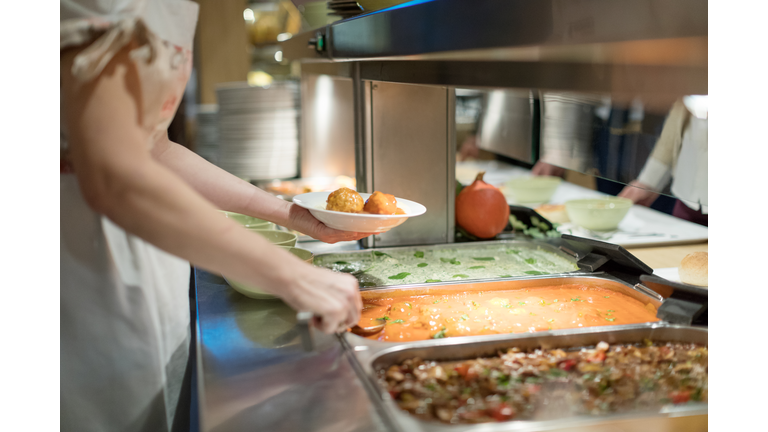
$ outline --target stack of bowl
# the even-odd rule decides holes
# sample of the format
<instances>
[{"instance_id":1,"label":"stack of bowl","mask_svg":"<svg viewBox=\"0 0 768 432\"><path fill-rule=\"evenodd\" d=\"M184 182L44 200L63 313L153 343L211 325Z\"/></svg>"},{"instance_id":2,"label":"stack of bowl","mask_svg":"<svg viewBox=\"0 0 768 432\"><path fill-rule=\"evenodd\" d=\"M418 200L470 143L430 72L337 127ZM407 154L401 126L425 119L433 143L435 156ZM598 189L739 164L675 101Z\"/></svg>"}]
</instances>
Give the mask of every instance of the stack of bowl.
<instances>
[{"instance_id":1,"label":"stack of bowl","mask_svg":"<svg viewBox=\"0 0 768 432\"><path fill-rule=\"evenodd\" d=\"M217 86L218 111L219 153L218 166L239 177L250 180L263 180L293 178L298 174L298 132L299 128L298 85L293 82L280 82L264 87L250 86L246 83L234 83Z\"/></svg>"},{"instance_id":2,"label":"stack of bowl","mask_svg":"<svg viewBox=\"0 0 768 432\"><path fill-rule=\"evenodd\" d=\"M312 264L314 257L313 253L307 250L295 247L298 237L296 234L289 232L276 230L274 223L253 217L233 212L221 211L226 217L235 221L242 225L251 232L261 235L271 242L271 243L284 249L306 262ZM229 285L238 292L248 297L256 299L272 299L276 297L256 287L241 283L226 276L222 275Z\"/></svg>"},{"instance_id":3,"label":"stack of bowl","mask_svg":"<svg viewBox=\"0 0 768 432\"><path fill-rule=\"evenodd\" d=\"M210 162L216 164L218 160L218 107L213 104L208 104L204 105L198 105L196 117L197 121L197 130L195 151L199 155Z\"/></svg>"}]
</instances>

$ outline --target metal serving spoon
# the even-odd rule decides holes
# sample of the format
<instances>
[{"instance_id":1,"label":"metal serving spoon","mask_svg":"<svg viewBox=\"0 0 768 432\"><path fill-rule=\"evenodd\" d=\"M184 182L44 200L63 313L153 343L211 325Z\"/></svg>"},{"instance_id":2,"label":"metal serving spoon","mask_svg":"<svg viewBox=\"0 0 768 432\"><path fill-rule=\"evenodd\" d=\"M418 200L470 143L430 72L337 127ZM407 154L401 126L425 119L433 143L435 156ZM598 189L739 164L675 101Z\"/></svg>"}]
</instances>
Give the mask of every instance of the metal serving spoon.
<instances>
[{"instance_id":1,"label":"metal serving spoon","mask_svg":"<svg viewBox=\"0 0 768 432\"><path fill-rule=\"evenodd\" d=\"M366 327L362 327L356 324L349 329L354 334L361 336L369 336L381 332L386 324L386 320L379 318L375 321L379 323L373 326Z\"/></svg>"}]
</instances>

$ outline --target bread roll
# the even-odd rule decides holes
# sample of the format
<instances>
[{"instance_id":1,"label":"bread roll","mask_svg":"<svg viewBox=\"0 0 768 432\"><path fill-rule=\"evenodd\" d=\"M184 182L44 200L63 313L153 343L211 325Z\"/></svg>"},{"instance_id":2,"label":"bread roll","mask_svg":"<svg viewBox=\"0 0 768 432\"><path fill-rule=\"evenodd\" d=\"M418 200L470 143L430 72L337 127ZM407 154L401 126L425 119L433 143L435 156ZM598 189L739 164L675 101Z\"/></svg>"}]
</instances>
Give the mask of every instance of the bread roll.
<instances>
[{"instance_id":1,"label":"bread roll","mask_svg":"<svg viewBox=\"0 0 768 432\"><path fill-rule=\"evenodd\" d=\"M687 255L682 261L678 270L680 280L684 283L694 285L708 287L708 252L695 252Z\"/></svg>"},{"instance_id":2,"label":"bread roll","mask_svg":"<svg viewBox=\"0 0 768 432\"><path fill-rule=\"evenodd\" d=\"M536 208L535 211L552 223L567 223L570 221L566 212L564 204L559 205L549 204L545 204Z\"/></svg>"}]
</instances>

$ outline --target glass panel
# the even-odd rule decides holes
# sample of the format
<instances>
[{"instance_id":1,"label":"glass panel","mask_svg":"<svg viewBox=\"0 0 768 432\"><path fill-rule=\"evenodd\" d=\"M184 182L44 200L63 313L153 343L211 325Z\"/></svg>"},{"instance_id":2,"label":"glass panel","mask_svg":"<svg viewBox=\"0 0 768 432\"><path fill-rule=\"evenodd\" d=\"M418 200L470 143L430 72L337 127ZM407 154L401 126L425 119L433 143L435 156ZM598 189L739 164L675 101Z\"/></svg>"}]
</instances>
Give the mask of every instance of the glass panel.
<instances>
[{"instance_id":1,"label":"glass panel","mask_svg":"<svg viewBox=\"0 0 768 432\"><path fill-rule=\"evenodd\" d=\"M533 174L562 176L569 170L596 177L598 188L605 192L629 197L638 203L649 205L660 194L673 196L684 201L690 208L697 210L707 205L707 96L688 96L674 101L646 103L640 98L616 98L609 94L543 91L534 89L510 89L506 90L457 90L457 129L475 130L466 136L458 135L459 152L456 160L490 159L476 156L488 152L498 159L511 159L531 169ZM469 100L479 101L474 129L460 124L461 112L465 112Z\"/></svg>"}]
</instances>

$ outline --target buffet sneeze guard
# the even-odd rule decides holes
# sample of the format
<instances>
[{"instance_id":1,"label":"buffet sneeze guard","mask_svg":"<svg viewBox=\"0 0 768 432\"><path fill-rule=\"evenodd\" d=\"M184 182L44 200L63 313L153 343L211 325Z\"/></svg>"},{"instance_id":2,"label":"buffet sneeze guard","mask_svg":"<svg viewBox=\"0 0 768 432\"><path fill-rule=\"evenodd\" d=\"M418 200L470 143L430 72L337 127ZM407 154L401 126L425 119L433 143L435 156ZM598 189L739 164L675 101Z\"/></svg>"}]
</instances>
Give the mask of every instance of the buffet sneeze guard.
<instances>
[{"instance_id":1,"label":"buffet sneeze guard","mask_svg":"<svg viewBox=\"0 0 768 432\"><path fill-rule=\"evenodd\" d=\"M335 85L348 88L335 96L353 98L342 106L353 106L352 125L346 107L341 118L336 111L317 116L314 92L302 95L302 119L305 132L343 128L346 132L335 135L355 140L344 145L348 159L354 155L357 190L371 194L376 189L425 204L428 213L408 221L397 229L365 240L365 248L454 242L454 222L456 142L455 105L456 88L510 89L530 95L547 92L609 95L615 101L630 102L640 97L648 105L667 106L684 95L707 94L707 3L703 0L679 0L674 2L589 0L537 1L450 0L430 1L419 0L347 19L295 36L280 44L285 59L301 60L302 82L314 82L318 76L334 76ZM492 136L494 143L480 143L500 154L518 155L531 162L530 148L514 151L502 148L506 134L511 146L529 146L525 131L513 136L501 130L501 136ZM562 126L544 133L578 133L578 124L571 128L561 116ZM575 161L576 154L565 152L564 162ZM306 152L308 133L302 133L302 150ZM522 107L512 110L521 113L527 110Z\"/></svg>"}]
</instances>

